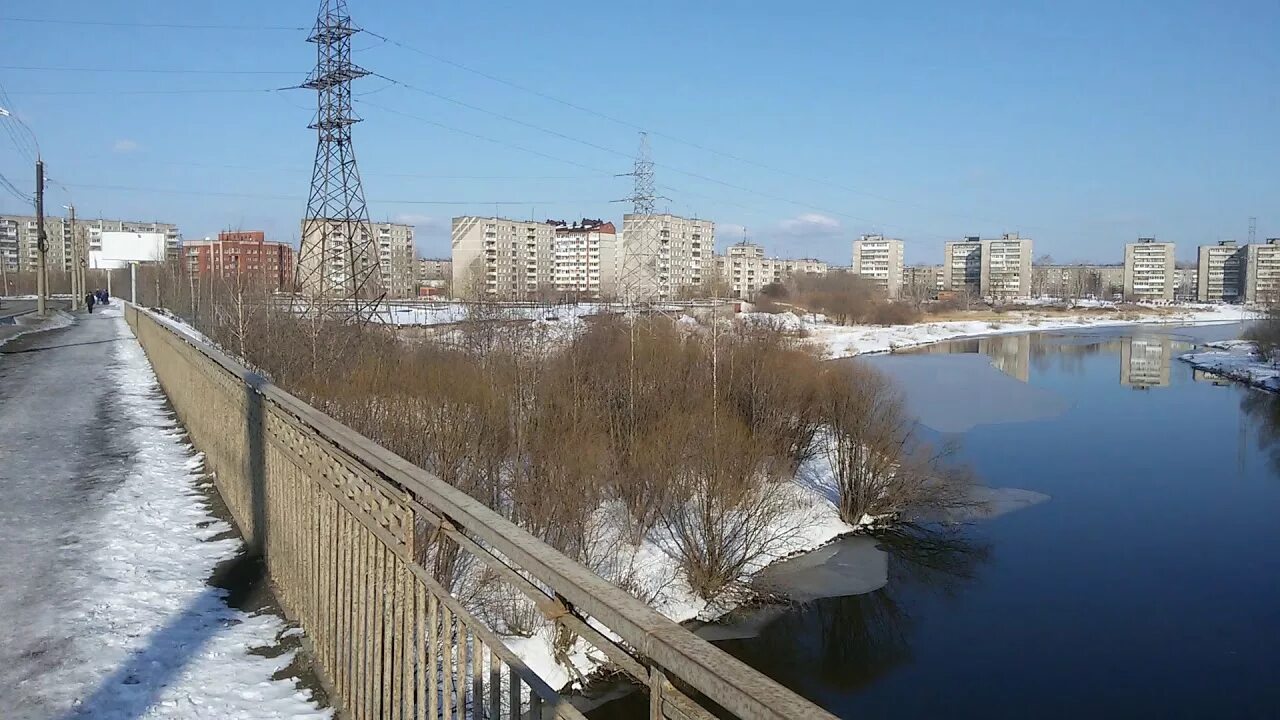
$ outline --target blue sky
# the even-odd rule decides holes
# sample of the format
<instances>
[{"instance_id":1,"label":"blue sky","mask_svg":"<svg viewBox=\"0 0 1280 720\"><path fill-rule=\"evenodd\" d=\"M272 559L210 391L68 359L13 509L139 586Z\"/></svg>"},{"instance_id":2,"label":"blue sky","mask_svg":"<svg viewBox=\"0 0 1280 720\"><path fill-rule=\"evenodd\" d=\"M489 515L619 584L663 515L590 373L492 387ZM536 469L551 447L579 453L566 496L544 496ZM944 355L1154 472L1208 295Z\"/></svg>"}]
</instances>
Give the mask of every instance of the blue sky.
<instances>
[{"instance_id":1,"label":"blue sky","mask_svg":"<svg viewBox=\"0 0 1280 720\"><path fill-rule=\"evenodd\" d=\"M1270 2L742 2L427 2L412 0L349 0L356 23L436 58L366 36L356 38L359 64L454 102L371 78L359 82L356 146L373 217L417 223L423 253L447 256L449 217L460 214L621 218L627 183L639 126L651 131L659 184L671 211L714 219L720 248L747 235L777 254L849 263L850 241L861 232L883 232L908 240L908 260L938 262L946 238L1019 231L1056 260L1120 261L1124 242L1149 234L1180 243L1179 257L1192 258L1196 244L1246 236L1249 216L1257 216L1258 237L1280 236L1280 149L1274 124L1280 115L1280 3ZM81 214L174 221L192 238L229 228L264 229L277 239L294 240L304 206L315 142L309 123L315 98L305 90L268 91L300 82L315 60L300 30L141 28L132 23L310 26L316 0L202 3L108 0L9 0L1 11L0 80L18 114L35 129L49 168L51 209L73 200ZM27 189L33 175L7 135L0 132L0 173ZM11 18L118 22L124 27L14 22ZM489 79L483 74L595 111L598 115ZM0 213L23 210L17 200L0 193ZM560 135L504 120L502 114Z\"/></svg>"}]
</instances>

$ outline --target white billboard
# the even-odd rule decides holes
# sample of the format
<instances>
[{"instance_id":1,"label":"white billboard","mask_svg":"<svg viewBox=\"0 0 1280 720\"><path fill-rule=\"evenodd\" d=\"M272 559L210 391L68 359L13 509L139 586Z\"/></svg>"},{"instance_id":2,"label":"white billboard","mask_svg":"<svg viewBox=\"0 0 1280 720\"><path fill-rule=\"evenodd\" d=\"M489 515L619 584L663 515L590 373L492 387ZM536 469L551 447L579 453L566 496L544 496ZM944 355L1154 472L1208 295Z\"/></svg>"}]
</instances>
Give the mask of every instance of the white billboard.
<instances>
[{"instance_id":1,"label":"white billboard","mask_svg":"<svg viewBox=\"0 0 1280 720\"><path fill-rule=\"evenodd\" d=\"M115 269L128 267L131 262L163 262L166 258L166 236L162 233L148 233L105 231L100 234L100 249L90 250L90 267L96 269Z\"/></svg>"}]
</instances>

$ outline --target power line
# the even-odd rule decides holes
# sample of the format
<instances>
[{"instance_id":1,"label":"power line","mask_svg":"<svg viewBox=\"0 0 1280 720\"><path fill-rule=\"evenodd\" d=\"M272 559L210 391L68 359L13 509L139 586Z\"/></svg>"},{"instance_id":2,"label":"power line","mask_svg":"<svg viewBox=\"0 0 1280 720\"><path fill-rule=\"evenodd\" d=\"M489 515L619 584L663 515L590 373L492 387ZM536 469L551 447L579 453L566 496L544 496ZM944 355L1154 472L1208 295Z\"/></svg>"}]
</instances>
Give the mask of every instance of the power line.
<instances>
[{"instance_id":1,"label":"power line","mask_svg":"<svg viewBox=\"0 0 1280 720\"><path fill-rule=\"evenodd\" d=\"M78 20L47 18L0 17L0 21L7 22L41 24L53 24L140 29L189 29L212 30L296 31L305 31L310 28L295 26L224 24L151 23L111 21Z\"/></svg>"},{"instance_id":2,"label":"power line","mask_svg":"<svg viewBox=\"0 0 1280 720\"><path fill-rule=\"evenodd\" d=\"M16 65L0 65L0 69L20 71L59 72L97 72L143 74L195 74L228 75L297 75L296 71L237 70L197 69L134 68L77 67L26 66Z\"/></svg>"},{"instance_id":3,"label":"power line","mask_svg":"<svg viewBox=\"0 0 1280 720\"><path fill-rule=\"evenodd\" d=\"M33 138L24 133L20 133L13 127L14 123L0 121L0 125L4 126L6 133L19 151L29 163L33 163L39 154L38 149ZM0 106L12 113L15 109L11 99L2 84L0 84Z\"/></svg>"},{"instance_id":4,"label":"power line","mask_svg":"<svg viewBox=\"0 0 1280 720\"><path fill-rule=\"evenodd\" d=\"M834 181L814 177L781 168L706 146L700 143L650 129L637 124L491 74L364 28L364 34L385 40L389 44L502 85L516 89L582 113L588 114L633 130L646 132L653 136L678 143L723 158L840 191L864 196L876 200L938 212L938 210L914 202L892 198L841 184ZM943 211L938 214L963 217L984 222L1002 222L963 213ZM443 99L453 102L457 101L437 95ZM1038 229L1034 226L1022 226L1031 229ZM667 169L682 172L677 169L668 167Z\"/></svg>"},{"instance_id":5,"label":"power line","mask_svg":"<svg viewBox=\"0 0 1280 720\"><path fill-rule=\"evenodd\" d=\"M234 197L290 201L307 200L307 196L295 195L283 195L205 190L186 190L171 188L151 188L132 186L81 183L58 183L64 190L70 187L85 189L149 193L225 197ZM372 199L368 202L392 205L484 206L489 205L534 205L585 204L603 202L598 200L578 201L558 200L422 200Z\"/></svg>"},{"instance_id":6,"label":"power line","mask_svg":"<svg viewBox=\"0 0 1280 720\"><path fill-rule=\"evenodd\" d=\"M11 195L25 204L31 204L35 200L30 196L25 194L20 190L2 174L0 174L0 188L4 189Z\"/></svg>"},{"instance_id":7,"label":"power line","mask_svg":"<svg viewBox=\"0 0 1280 720\"><path fill-rule=\"evenodd\" d=\"M102 89L79 91L67 91L63 90L51 91L14 91L12 95L25 96L71 96L102 95L169 95L192 94L236 94L274 93L287 88L227 89L206 89L185 88L181 89L155 90L124 90Z\"/></svg>"},{"instance_id":8,"label":"power line","mask_svg":"<svg viewBox=\"0 0 1280 720\"><path fill-rule=\"evenodd\" d=\"M514 124L541 132L561 139L622 157L631 158L629 154L602 145L553 130L494 111L446 96L376 73L371 74L397 84L405 88L431 96ZM693 178L774 201L787 203L803 208L883 227L894 227L888 224L882 223L841 211L833 210L801 201L752 189L695 172L664 164L655 163L655 166Z\"/></svg>"}]
</instances>

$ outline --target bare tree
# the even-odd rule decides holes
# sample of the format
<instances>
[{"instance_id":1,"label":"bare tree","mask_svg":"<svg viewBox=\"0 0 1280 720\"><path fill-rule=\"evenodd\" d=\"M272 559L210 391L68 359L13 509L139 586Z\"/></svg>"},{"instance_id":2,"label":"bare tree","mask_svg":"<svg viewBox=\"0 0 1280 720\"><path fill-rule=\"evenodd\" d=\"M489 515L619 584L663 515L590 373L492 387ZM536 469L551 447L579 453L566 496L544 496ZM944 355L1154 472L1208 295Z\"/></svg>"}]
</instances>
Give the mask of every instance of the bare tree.
<instances>
[{"instance_id":1,"label":"bare tree","mask_svg":"<svg viewBox=\"0 0 1280 720\"><path fill-rule=\"evenodd\" d=\"M955 468L944 466L945 453L934 453L916 437L914 420L906 413L902 394L884 376L862 363L840 363L829 368L824 379L827 390L824 414L828 432L827 458L836 486L841 518L856 525L866 518L895 517L905 512L954 507L966 503L968 478Z\"/></svg>"}]
</instances>

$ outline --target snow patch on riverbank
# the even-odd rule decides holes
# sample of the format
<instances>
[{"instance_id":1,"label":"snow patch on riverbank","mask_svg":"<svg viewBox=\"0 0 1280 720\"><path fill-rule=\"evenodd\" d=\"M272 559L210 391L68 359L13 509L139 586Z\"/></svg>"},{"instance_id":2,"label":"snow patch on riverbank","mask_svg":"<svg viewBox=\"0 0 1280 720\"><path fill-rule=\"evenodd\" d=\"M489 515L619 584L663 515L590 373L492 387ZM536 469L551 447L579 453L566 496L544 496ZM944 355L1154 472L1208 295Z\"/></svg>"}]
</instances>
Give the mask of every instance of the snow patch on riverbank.
<instances>
[{"instance_id":1,"label":"snow patch on riverbank","mask_svg":"<svg viewBox=\"0 0 1280 720\"><path fill-rule=\"evenodd\" d=\"M751 594L745 589L755 575L776 562L821 548L837 538L855 532L859 527L843 522L836 507L820 488L825 484L820 478L815 484L782 480L776 488L783 510L775 524L777 535L745 569L742 583L710 601L698 596L680 573L671 540L659 523L638 545L625 540L620 518L622 508L606 505L597 512L594 524L601 528L595 543L598 556L610 566L601 574L607 577L623 577L629 590L676 623L694 620L713 621L739 607ZM579 639L566 655L573 667L569 668L558 662L553 647L553 632L549 624L528 637L504 637L504 642L535 672L553 688L562 689L576 679L587 676L607 663L604 654ZM822 472L818 464L827 465L823 458L810 464L811 470L801 473L802 477ZM611 638L610 633L598 624L595 628Z\"/></svg>"},{"instance_id":2,"label":"snow patch on riverbank","mask_svg":"<svg viewBox=\"0 0 1280 720\"><path fill-rule=\"evenodd\" d=\"M1061 315L1043 315L1033 312L1012 312L998 320L927 322L904 325L881 326L863 325L842 326L826 322L824 316L814 315L802 317L787 312L776 315L749 313L739 316L750 322L769 323L780 329L804 334L809 342L819 347L825 356L830 359L890 351L950 340L982 336L1039 331L1144 324L1194 324L1228 322L1238 322L1254 315L1238 306L1220 305L1190 305L1159 311L1153 307L1147 312L1129 316L1099 314Z\"/></svg>"},{"instance_id":3,"label":"snow patch on riverbank","mask_svg":"<svg viewBox=\"0 0 1280 720\"><path fill-rule=\"evenodd\" d=\"M1207 343L1204 350L1182 355L1180 359L1200 370L1225 377L1254 387L1272 392L1280 392L1280 366L1263 358L1259 352L1255 343L1243 340L1231 340Z\"/></svg>"}]
</instances>

